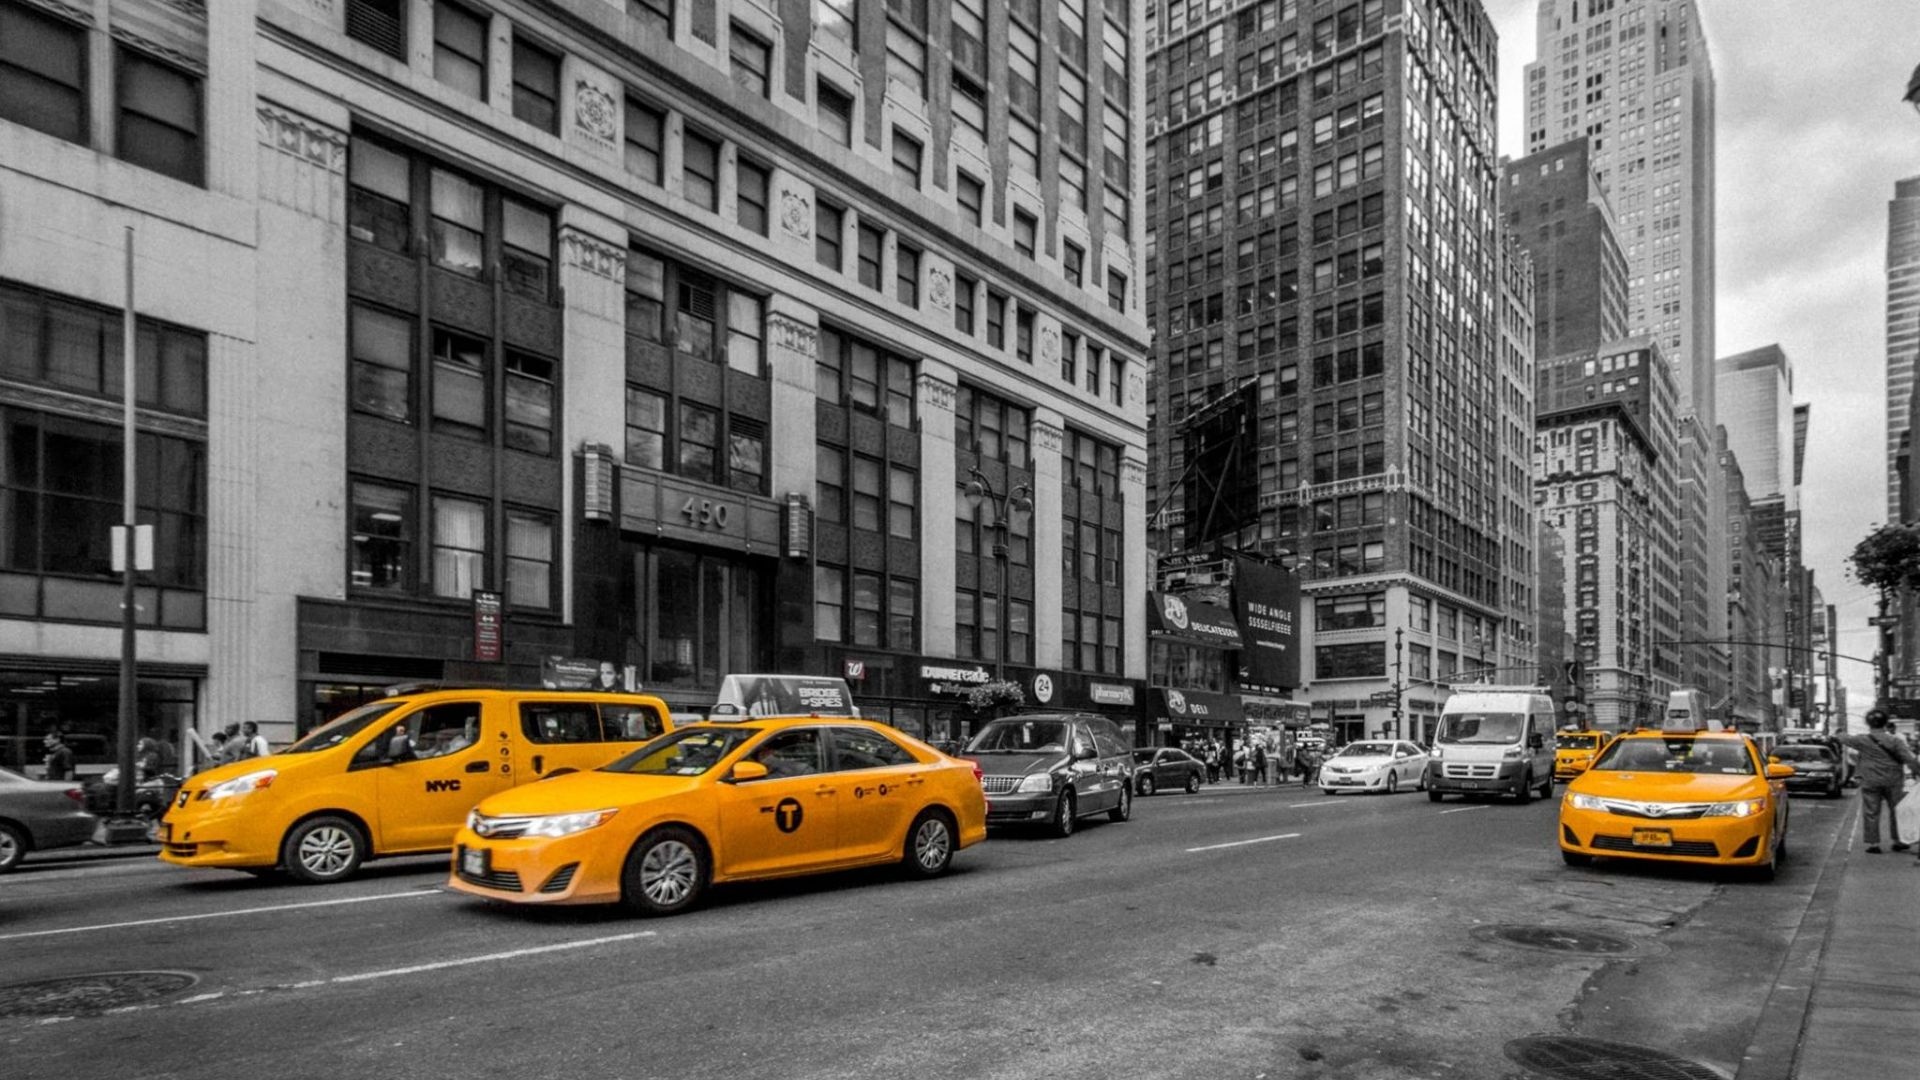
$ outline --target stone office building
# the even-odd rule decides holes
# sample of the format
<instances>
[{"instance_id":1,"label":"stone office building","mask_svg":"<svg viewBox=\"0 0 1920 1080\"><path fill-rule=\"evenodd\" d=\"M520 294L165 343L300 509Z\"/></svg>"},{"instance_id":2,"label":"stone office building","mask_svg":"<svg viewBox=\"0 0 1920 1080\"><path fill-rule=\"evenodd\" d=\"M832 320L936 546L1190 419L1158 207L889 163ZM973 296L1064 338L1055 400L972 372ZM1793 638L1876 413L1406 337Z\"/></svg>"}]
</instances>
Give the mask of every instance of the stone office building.
<instances>
[{"instance_id":1,"label":"stone office building","mask_svg":"<svg viewBox=\"0 0 1920 1080\"><path fill-rule=\"evenodd\" d=\"M106 568L106 526L117 520L120 266L124 229L137 238L141 505L159 529L159 569L141 581L142 726L166 735L253 718L276 742L398 681L529 682L579 659L696 711L728 671L764 668L849 675L867 711L933 737L961 735L964 688L1000 678L1040 701L1132 715L1145 703L1144 328L1137 283L1139 66L1126 5L719 0L226 0L0 1L0 375L6 562L0 569L0 723L22 744L49 726L110 730L118 648L117 578Z\"/></svg>"}]
</instances>

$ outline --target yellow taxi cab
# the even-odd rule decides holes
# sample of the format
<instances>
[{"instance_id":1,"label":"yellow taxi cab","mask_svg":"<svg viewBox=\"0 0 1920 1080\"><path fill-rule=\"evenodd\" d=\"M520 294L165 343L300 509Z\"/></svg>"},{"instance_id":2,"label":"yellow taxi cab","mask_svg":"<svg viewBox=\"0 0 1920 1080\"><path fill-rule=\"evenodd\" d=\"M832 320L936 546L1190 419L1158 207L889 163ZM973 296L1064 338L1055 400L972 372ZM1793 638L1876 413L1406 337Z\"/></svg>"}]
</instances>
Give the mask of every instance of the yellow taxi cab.
<instances>
[{"instance_id":1,"label":"yellow taxi cab","mask_svg":"<svg viewBox=\"0 0 1920 1080\"><path fill-rule=\"evenodd\" d=\"M986 805L977 765L947 755L891 727L849 715L755 716L749 710L736 719L706 721L679 728L599 769L496 795L477 806L456 839L449 886L491 900L549 904L623 902L644 915L669 915L694 905L710 885L897 863L912 877L930 878L946 871L956 851L986 838Z\"/></svg>"},{"instance_id":2,"label":"yellow taxi cab","mask_svg":"<svg viewBox=\"0 0 1920 1080\"><path fill-rule=\"evenodd\" d=\"M1589 730L1566 730L1556 733L1556 750L1554 766L1555 780L1569 780L1587 770L1598 755L1615 737L1609 732Z\"/></svg>"},{"instance_id":3,"label":"yellow taxi cab","mask_svg":"<svg viewBox=\"0 0 1920 1080\"><path fill-rule=\"evenodd\" d=\"M488 796L536 780L597 767L673 727L668 706L657 697L633 693L469 688L400 693L363 705L316 729L278 753L197 772L182 785L155 831L161 860L179 865L269 873L279 868L303 883L326 883L348 878L367 858L447 850L471 807Z\"/></svg>"},{"instance_id":4,"label":"yellow taxi cab","mask_svg":"<svg viewBox=\"0 0 1920 1080\"><path fill-rule=\"evenodd\" d=\"M1569 865L1588 865L1597 857L1625 858L1751 869L1769 879L1786 855L1789 806L1784 784L1793 767L1769 761L1746 736L1736 732L1689 729L1685 730L1642 730L1620 735L1567 788L1559 811L1559 847Z\"/></svg>"}]
</instances>

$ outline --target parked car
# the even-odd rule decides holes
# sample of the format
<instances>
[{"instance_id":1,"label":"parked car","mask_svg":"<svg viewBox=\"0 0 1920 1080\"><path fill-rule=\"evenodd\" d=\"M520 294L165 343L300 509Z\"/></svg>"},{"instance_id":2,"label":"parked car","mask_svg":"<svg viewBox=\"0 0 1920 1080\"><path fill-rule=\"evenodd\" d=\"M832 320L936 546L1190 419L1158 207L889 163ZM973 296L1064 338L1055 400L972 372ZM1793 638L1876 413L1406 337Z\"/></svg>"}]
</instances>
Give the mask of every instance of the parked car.
<instances>
[{"instance_id":1,"label":"parked car","mask_svg":"<svg viewBox=\"0 0 1920 1080\"><path fill-rule=\"evenodd\" d=\"M1360 740L1348 744L1326 760L1319 771L1319 789L1327 795L1343 790L1366 790L1396 793L1403 784L1425 790L1428 755L1415 744L1402 740Z\"/></svg>"},{"instance_id":2,"label":"parked car","mask_svg":"<svg viewBox=\"0 0 1920 1080\"><path fill-rule=\"evenodd\" d=\"M1160 748L1137 748L1133 752L1136 793L1146 797L1165 790L1184 790L1188 793L1196 793L1204 781L1206 769L1205 764L1181 748L1164 747Z\"/></svg>"},{"instance_id":3,"label":"parked car","mask_svg":"<svg viewBox=\"0 0 1920 1080\"><path fill-rule=\"evenodd\" d=\"M1792 766L1795 773L1786 779L1786 789L1789 794L1800 792L1815 792L1830 798L1840 798L1844 785L1844 766L1835 750L1829 746L1811 743L1776 745L1771 756L1772 760Z\"/></svg>"},{"instance_id":4,"label":"parked car","mask_svg":"<svg viewBox=\"0 0 1920 1080\"><path fill-rule=\"evenodd\" d=\"M0 769L0 874L14 870L28 852L83 844L94 836L98 820L85 809L85 792L78 783L36 781L12 770Z\"/></svg>"},{"instance_id":5,"label":"parked car","mask_svg":"<svg viewBox=\"0 0 1920 1080\"><path fill-rule=\"evenodd\" d=\"M970 740L961 755L979 764L988 805L988 825L1044 824L1059 838L1071 835L1081 817L1105 811L1116 823L1131 819L1133 791L1133 761L1130 745L1112 720L1091 714L1025 714L992 720Z\"/></svg>"}]
</instances>

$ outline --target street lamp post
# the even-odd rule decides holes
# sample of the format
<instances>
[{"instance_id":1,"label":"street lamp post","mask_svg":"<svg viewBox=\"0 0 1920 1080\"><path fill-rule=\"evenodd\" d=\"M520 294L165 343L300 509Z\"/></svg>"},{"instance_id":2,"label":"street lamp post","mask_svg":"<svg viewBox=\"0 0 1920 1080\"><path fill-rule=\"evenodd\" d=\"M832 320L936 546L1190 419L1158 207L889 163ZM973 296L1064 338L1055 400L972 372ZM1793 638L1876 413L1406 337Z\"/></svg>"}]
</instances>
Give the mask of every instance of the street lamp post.
<instances>
[{"instance_id":1,"label":"street lamp post","mask_svg":"<svg viewBox=\"0 0 1920 1080\"><path fill-rule=\"evenodd\" d=\"M1402 671L1402 639L1405 628L1395 628L1395 660L1394 703L1393 716L1395 737L1400 738L1406 735L1402 725L1402 714L1404 687L1404 681Z\"/></svg>"},{"instance_id":2,"label":"street lamp post","mask_svg":"<svg viewBox=\"0 0 1920 1080\"><path fill-rule=\"evenodd\" d=\"M993 656L996 682L1004 680L1004 663L1010 631L1008 619L1007 575L1010 554L1008 544L1010 532L1024 529L1033 509L1030 487L1022 483L1003 495L996 491L990 479L978 467L969 467L970 479L965 489L965 497L976 521L994 533L992 552L997 572L996 623L999 632Z\"/></svg>"}]
</instances>

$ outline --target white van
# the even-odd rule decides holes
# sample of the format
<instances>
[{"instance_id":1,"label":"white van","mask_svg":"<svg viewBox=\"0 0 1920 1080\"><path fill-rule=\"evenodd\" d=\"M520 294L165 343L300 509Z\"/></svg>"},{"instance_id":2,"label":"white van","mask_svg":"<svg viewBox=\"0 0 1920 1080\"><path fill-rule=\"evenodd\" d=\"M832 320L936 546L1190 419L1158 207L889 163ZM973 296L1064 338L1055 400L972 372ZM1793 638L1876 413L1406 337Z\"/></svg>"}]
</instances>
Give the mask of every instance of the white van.
<instances>
[{"instance_id":1,"label":"white van","mask_svg":"<svg viewBox=\"0 0 1920 1080\"><path fill-rule=\"evenodd\" d=\"M1684 731L1695 730L1709 730L1710 724L1707 696L1704 691L1696 688L1680 688L1670 693L1663 727L1668 730Z\"/></svg>"},{"instance_id":2,"label":"white van","mask_svg":"<svg viewBox=\"0 0 1920 1080\"><path fill-rule=\"evenodd\" d=\"M1427 766L1426 787L1430 801L1439 801L1446 794L1507 794L1524 803L1536 796L1552 797L1555 752L1553 703L1545 687L1475 685L1453 694L1443 706Z\"/></svg>"}]
</instances>

